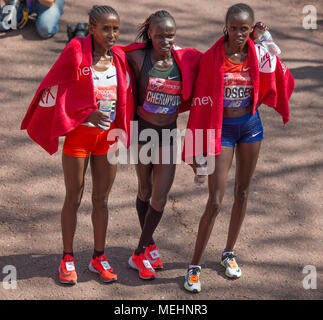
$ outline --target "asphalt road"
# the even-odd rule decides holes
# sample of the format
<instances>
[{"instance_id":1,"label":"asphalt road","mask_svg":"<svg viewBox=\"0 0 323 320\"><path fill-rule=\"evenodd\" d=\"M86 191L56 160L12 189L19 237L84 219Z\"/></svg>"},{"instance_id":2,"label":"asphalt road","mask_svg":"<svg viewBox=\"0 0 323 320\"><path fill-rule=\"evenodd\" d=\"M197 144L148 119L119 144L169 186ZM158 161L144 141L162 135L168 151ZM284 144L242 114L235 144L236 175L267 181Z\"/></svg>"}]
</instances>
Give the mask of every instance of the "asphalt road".
<instances>
[{"instance_id":1,"label":"asphalt road","mask_svg":"<svg viewBox=\"0 0 323 320\"><path fill-rule=\"evenodd\" d=\"M207 201L207 187L196 188L193 182L193 175L190 168L183 164L178 165L175 180L163 218L155 234L155 239L166 267L154 281L146 282L139 279L137 273L128 267L127 261L138 241L140 230L135 209L137 183L134 167L128 164L120 165L110 198L109 207L110 213L106 251L107 255L118 274L118 282L107 285L101 284L96 276L86 270L93 250L93 236L91 222L91 177L88 169L83 201L78 214L78 224L74 246L79 282L75 287L62 287L57 280L57 272L62 250L60 213L65 193L61 165L62 140L58 152L51 157L30 139L25 131L20 131L20 123L39 84L66 44L66 27L67 23L87 22L87 14L94 1L67 0L64 13L61 19L59 33L50 40L39 40L31 23L23 30L0 34L0 107L1 112L0 137L0 299L81 299L142 300L291 299L323 299L323 276L322 253L323 235L322 200L323 162L322 143L323 139L322 120L323 69L322 48L323 9L321 1L310 1L317 8L317 30L303 29L303 8L306 2L293 0L269 1L247 1L255 9L256 19L268 24L276 41L282 49L281 57L290 69L296 81L296 88L290 102L291 118L285 127L278 115L267 107L260 107L265 135L259 160L250 191L247 214L236 248L243 274L241 279L234 281L227 280L219 263L220 254L225 245L232 201L235 163L231 171L222 211L217 220L202 262L202 292L196 296L185 291L183 287L184 276L192 255L199 220ZM169 10L177 21L177 44L183 47L194 47L203 51L209 48L222 33L225 11L234 1L153 1L124 1L111 0L108 4L117 9L121 18L121 34L119 44L125 44L134 40L137 26L151 13L162 8ZM306 265L317 272L316 289L304 289ZM14 266L17 276L16 289L7 289L5 281L9 265ZM179 127L184 129L188 114L180 115ZM101 4L107 3L101 0L94 3Z\"/></svg>"}]
</instances>

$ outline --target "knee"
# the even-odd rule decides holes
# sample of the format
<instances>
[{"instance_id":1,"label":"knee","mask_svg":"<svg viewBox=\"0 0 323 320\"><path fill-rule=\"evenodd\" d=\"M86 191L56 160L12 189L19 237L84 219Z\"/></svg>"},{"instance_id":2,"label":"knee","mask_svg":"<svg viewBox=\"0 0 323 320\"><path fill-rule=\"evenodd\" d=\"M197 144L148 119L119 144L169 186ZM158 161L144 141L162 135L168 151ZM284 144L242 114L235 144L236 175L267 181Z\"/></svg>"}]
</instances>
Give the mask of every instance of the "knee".
<instances>
[{"instance_id":1,"label":"knee","mask_svg":"<svg viewBox=\"0 0 323 320\"><path fill-rule=\"evenodd\" d=\"M47 39L55 35L58 31L58 26L54 25L54 26L47 24L43 22L41 23L36 24L36 29L39 36L44 39Z\"/></svg>"},{"instance_id":2,"label":"knee","mask_svg":"<svg viewBox=\"0 0 323 320\"><path fill-rule=\"evenodd\" d=\"M151 205L156 211L163 212L167 202L167 197L163 197L163 198L156 199L152 198L151 203Z\"/></svg>"},{"instance_id":3,"label":"knee","mask_svg":"<svg viewBox=\"0 0 323 320\"><path fill-rule=\"evenodd\" d=\"M76 212L78 209L81 203L82 195L82 191L78 192L70 192L66 194L65 199L65 206L69 207L71 210Z\"/></svg>"},{"instance_id":4,"label":"knee","mask_svg":"<svg viewBox=\"0 0 323 320\"><path fill-rule=\"evenodd\" d=\"M249 189L248 187L244 187L236 185L235 188L234 192L234 196L236 201L243 202L247 200L248 196Z\"/></svg>"},{"instance_id":5,"label":"knee","mask_svg":"<svg viewBox=\"0 0 323 320\"><path fill-rule=\"evenodd\" d=\"M107 197L105 193L93 193L92 196L92 204L94 208L105 208L107 205Z\"/></svg>"},{"instance_id":6,"label":"knee","mask_svg":"<svg viewBox=\"0 0 323 320\"><path fill-rule=\"evenodd\" d=\"M211 216L215 218L220 212L222 205L222 201L221 201L217 198L212 198L214 197L210 198L209 197L208 204L208 211Z\"/></svg>"},{"instance_id":7,"label":"knee","mask_svg":"<svg viewBox=\"0 0 323 320\"><path fill-rule=\"evenodd\" d=\"M148 202L150 199L152 194L152 190L151 187L148 186L144 187L140 186L138 191L138 195L139 199L145 202Z\"/></svg>"}]
</instances>

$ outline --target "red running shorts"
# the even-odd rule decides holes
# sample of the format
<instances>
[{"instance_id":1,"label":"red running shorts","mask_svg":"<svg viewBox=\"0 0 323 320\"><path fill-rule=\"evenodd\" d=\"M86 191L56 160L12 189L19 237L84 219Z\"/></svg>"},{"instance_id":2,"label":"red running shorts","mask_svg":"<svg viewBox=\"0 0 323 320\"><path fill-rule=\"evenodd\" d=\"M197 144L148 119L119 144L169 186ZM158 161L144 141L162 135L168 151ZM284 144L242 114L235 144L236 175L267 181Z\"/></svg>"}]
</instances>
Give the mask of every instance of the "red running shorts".
<instances>
[{"instance_id":1,"label":"red running shorts","mask_svg":"<svg viewBox=\"0 0 323 320\"><path fill-rule=\"evenodd\" d=\"M77 128L66 134L65 141L63 147L63 153L70 156L77 157L89 157L91 154L96 156L105 154L116 151L118 147L117 141L107 141L107 137L109 130L102 130L96 127L91 127L84 125L79 125Z\"/></svg>"}]
</instances>

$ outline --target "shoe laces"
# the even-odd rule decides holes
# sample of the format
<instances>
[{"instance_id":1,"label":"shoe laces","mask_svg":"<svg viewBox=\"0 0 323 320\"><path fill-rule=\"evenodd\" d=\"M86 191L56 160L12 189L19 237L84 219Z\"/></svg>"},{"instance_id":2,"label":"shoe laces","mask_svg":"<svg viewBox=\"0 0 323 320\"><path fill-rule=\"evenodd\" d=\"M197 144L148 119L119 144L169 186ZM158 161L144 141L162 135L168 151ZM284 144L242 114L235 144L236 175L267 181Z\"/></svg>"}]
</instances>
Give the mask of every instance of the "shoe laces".
<instances>
[{"instance_id":1,"label":"shoe laces","mask_svg":"<svg viewBox=\"0 0 323 320\"><path fill-rule=\"evenodd\" d=\"M236 256L232 250L231 252L227 252L223 254L222 259L223 262L232 269L239 269L238 265L235 259Z\"/></svg>"},{"instance_id":2,"label":"shoe laces","mask_svg":"<svg viewBox=\"0 0 323 320\"><path fill-rule=\"evenodd\" d=\"M190 275L198 276L200 272L200 268L198 267L192 267L194 268L190 268L188 271Z\"/></svg>"},{"instance_id":3,"label":"shoe laces","mask_svg":"<svg viewBox=\"0 0 323 320\"><path fill-rule=\"evenodd\" d=\"M231 252L224 252L222 255L222 259L223 261L227 259L228 260L233 260L236 256L234 253L234 251L229 251Z\"/></svg>"},{"instance_id":4,"label":"shoe laces","mask_svg":"<svg viewBox=\"0 0 323 320\"><path fill-rule=\"evenodd\" d=\"M70 272L75 270L75 262L74 257L70 255L66 255L63 260L63 270L66 270L66 272Z\"/></svg>"},{"instance_id":5,"label":"shoe laces","mask_svg":"<svg viewBox=\"0 0 323 320\"><path fill-rule=\"evenodd\" d=\"M66 255L65 256L63 260L65 262L74 262L75 261L73 256L72 256L68 254Z\"/></svg>"},{"instance_id":6,"label":"shoe laces","mask_svg":"<svg viewBox=\"0 0 323 320\"><path fill-rule=\"evenodd\" d=\"M157 246L154 244L150 245L148 247L149 252L150 251L157 250Z\"/></svg>"},{"instance_id":7,"label":"shoe laces","mask_svg":"<svg viewBox=\"0 0 323 320\"><path fill-rule=\"evenodd\" d=\"M97 259L101 262L104 261L108 261L108 260L105 254L103 254L100 256L95 258Z\"/></svg>"},{"instance_id":8,"label":"shoe laces","mask_svg":"<svg viewBox=\"0 0 323 320\"><path fill-rule=\"evenodd\" d=\"M103 254L100 256L95 258L95 259L104 270L108 270L112 272L113 272L113 269L111 265L110 264L110 263L105 254Z\"/></svg>"}]
</instances>

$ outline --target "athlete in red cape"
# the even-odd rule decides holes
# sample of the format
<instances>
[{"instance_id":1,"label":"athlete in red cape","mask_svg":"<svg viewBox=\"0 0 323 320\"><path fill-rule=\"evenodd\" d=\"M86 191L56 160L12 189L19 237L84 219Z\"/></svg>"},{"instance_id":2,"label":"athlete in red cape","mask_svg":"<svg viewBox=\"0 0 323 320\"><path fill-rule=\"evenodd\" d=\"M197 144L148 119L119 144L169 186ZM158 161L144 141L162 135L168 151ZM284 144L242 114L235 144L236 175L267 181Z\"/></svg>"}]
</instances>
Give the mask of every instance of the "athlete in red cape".
<instances>
[{"instance_id":1,"label":"athlete in red cape","mask_svg":"<svg viewBox=\"0 0 323 320\"><path fill-rule=\"evenodd\" d=\"M202 56L199 67L199 71L194 89L191 107L187 127L182 158L186 162L192 165L193 157L199 154L205 155L218 155L221 151L221 136L223 113L223 84L224 80L223 61L223 55L224 37L222 37L207 51ZM276 56L270 56L268 52L259 45L255 45L253 41L249 38L247 42L248 46L248 61L250 68L250 72L254 90L254 98L252 108L252 113L255 114L257 105L264 104L276 110L281 115L284 125L289 119L289 99L294 89L294 79L284 63ZM195 134L195 129L202 129L203 136L203 140L196 140L197 136Z\"/></svg>"},{"instance_id":2,"label":"athlete in red cape","mask_svg":"<svg viewBox=\"0 0 323 320\"><path fill-rule=\"evenodd\" d=\"M26 129L30 137L50 154L55 153L58 149L58 139L74 129L84 122L91 113L97 108L91 71L92 61L92 48L91 37L90 35L85 38L75 38L65 47L58 59L40 85L30 105L21 125L21 129ZM114 45L112 49L115 65L117 69L118 90L116 120L116 128L122 129L126 136L121 136L122 142L128 147L130 144L130 123L133 119L134 109L133 89L132 85L131 76L125 54L118 46Z\"/></svg>"},{"instance_id":3,"label":"athlete in red cape","mask_svg":"<svg viewBox=\"0 0 323 320\"><path fill-rule=\"evenodd\" d=\"M186 49L186 48L183 49L179 47L174 45L171 50L173 56L181 71L182 77L182 102L179 108L179 113L185 112L189 110L191 106L191 100L190 100L193 90L195 80L197 75L199 62L202 55L200 51L190 48ZM119 47L126 52L142 49L146 48L146 43L141 43L135 42L125 46Z\"/></svg>"}]
</instances>

